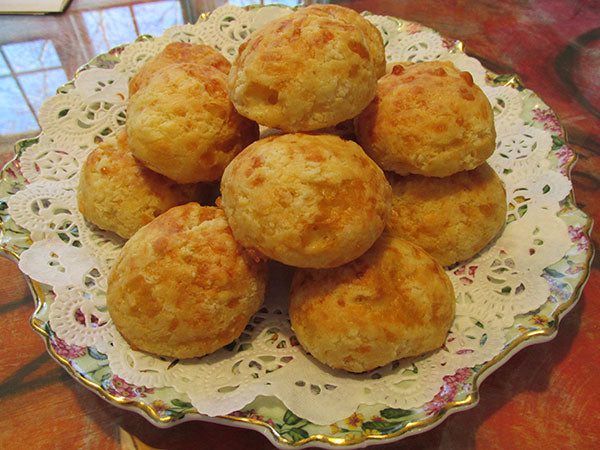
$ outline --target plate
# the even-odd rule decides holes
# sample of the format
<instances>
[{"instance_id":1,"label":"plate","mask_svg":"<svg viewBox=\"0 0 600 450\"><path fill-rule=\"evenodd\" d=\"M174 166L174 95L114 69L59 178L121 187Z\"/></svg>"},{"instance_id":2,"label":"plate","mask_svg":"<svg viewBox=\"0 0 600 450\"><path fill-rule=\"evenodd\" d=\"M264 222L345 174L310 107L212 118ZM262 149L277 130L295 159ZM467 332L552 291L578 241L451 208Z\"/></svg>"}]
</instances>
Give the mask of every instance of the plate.
<instances>
[{"instance_id":1,"label":"plate","mask_svg":"<svg viewBox=\"0 0 600 450\"><path fill-rule=\"evenodd\" d=\"M185 420L201 420L254 428L264 433L279 448L308 445L353 447L396 440L434 427L451 414L476 405L481 381L524 346L548 341L557 333L559 321L576 303L589 274L592 254L589 237L592 220L576 207L568 175L576 159L553 112L515 76L495 74L485 70L478 61L465 55L461 42L449 40L420 25L389 17L364 14L382 32L388 61L450 60L462 70L468 70L492 102L498 135L496 152L489 161L505 183L509 205L507 224L501 236L470 261L447 269L457 294L457 316L444 348L421 357L402 360L362 375L341 374L319 365L301 350L287 323L284 291L289 273L277 265L271 266L271 291L265 307L255 316L240 339L215 354L198 360L182 361L155 358L132 351L112 327L104 303L106 277L123 241L86 223L79 214L74 196L80 164L99 141L124 126L128 77L145 61L170 41L206 42L233 60L238 47L259 26L290 11L287 7L269 6L245 9L224 6L201 18L197 24L172 27L159 37L144 36L96 57L40 109L41 135L17 143L15 158L3 168L0 189L1 251L16 260L31 282L36 304L31 325L45 340L49 353L77 380L113 404L139 413L158 426L169 426Z\"/></svg>"}]
</instances>

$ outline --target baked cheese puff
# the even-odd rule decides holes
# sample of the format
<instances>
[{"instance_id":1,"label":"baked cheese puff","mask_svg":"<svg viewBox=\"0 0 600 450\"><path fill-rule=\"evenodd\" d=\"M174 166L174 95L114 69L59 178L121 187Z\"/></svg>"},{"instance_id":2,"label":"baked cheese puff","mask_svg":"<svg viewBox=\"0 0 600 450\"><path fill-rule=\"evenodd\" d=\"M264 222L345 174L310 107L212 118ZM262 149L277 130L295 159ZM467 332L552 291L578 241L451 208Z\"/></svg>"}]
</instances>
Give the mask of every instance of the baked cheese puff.
<instances>
[{"instance_id":1,"label":"baked cheese puff","mask_svg":"<svg viewBox=\"0 0 600 450\"><path fill-rule=\"evenodd\" d=\"M506 192L501 181L495 171L485 163L475 169L458 173L444 178L430 178L419 175L399 176L388 172L387 175L393 191L392 204L392 213L387 225L398 235L422 247L434 257L442 266L448 266L470 258L479 252L498 234L505 224L507 208Z\"/></svg>"},{"instance_id":2,"label":"baked cheese puff","mask_svg":"<svg viewBox=\"0 0 600 450\"><path fill-rule=\"evenodd\" d=\"M414 174L436 177L445 177L461 171L473 169L483 163L495 150L495 131L493 114L490 103L481 89L473 83L472 76L455 68L451 62L437 62L409 63L395 66L391 73L379 79L376 97L371 103L354 121L358 141L367 153L385 170L393 171L401 175Z\"/></svg>"},{"instance_id":3,"label":"baked cheese puff","mask_svg":"<svg viewBox=\"0 0 600 450\"><path fill-rule=\"evenodd\" d=\"M228 87L232 102L241 114L265 126L280 129L286 132L310 131L331 126L355 116L368 105L375 95L377 73L367 40L359 27L338 18L320 13L313 14L308 11L298 11L270 22L255 32L239 48L239 53L230 71Z\"/></svg>"},{"instance_id":4,"label":"baked cheese puff","mask_svg":"<svg viewBox=\"0 0 600 450\"><path fill-rule=\"evenodd\" d=\"M391 189L382 171L362 150L357 144L332 135L318 134L286 134L265 138L252 144L239 154L225 170L221 184L221 203L237 241L259 257L270 258L291 266L321 268L338 266L358 257L372 245L382 232L390 212Z\"/></svg>"},{"instance_id":5,"label":"baked cheese puff","mask_svg":"<svg viewBox=\"0 0 600 450\"><path fill-rule=\"evenodd\" d=\"M454 317L455 297L451 282L441 266L427 253L419 247L390 233L386 230L377 242L361 257L345 265L331 269L298 269L294 275L290 292L289 314L292 328L303 348L319 361L333 368L354 372L368 371L401 358L417 356L441 347L444 343Z\"/></svg>"},{"instance_id":6,"label":"baked cheese puff","mask_svg":"<svg viewBox=\"0 0 600 450\"><path fill-rule=\"evenodd\" d=\"M376 72L378 78L384 75L386 70L386 65L385 48L381 34L375 25L374 25L358 13L352 9L332 4L312 4L307 7L297 10L301 14L305 13L309 14L326 15L341 20L358 28L362 31L369 51L373 60Z\"/></svg>"},{"instance_id":7,"label":"baked cheese puff","mask_svg":"<svg viewBox=\"0 0 600 450\"><path fill-rule=\"evenodd\" d=\"M200 185L181 185L147 168L135 159L128 148L126 135L123 130L115 137L109 137L90 153L81 169L77 194L78 208L84 218L102 229L112 231L125 238L129 238L139 229L170 208L194 200L200 200L207 187Z\"/></svg>"},{"instance_id":8,"label":"baked cheese puff","mask_svg":"<svg viewBox=\"0 0 600 450\"><path fill-rule=\"evenodd\" d=\"M212 47L205 45L180 42L174 42L169 44L159 53L144 63L129 81L129 96L133 95L141 88L148 84L149 79L153 76L155 72L173 63L192 63L211 66L228 75L231 65L228 60L220 53Z\"/></svg>"},{"instance_id":9,"label":"baked cheese puff","mask_svg":"<svg viewBox=\"0 0 600 450\"><path fill-rule=\"evenodd\" d=\"M129 98L126 125L130 148L133 154L149 168L179 183L211 182L219 179L226 165L246 146L258 138L258 124L239 115L228 98L226 86L226 75L213 67L186 63L169 65L158 71L148 80L148 84Z\"/></svg>"},{"instance_id":10,"label":"baked cheese puff","mask_svg":"<svg viewBox=\"0 0 600 450\"><path fill-rule=\"evenodd\" d=\"M254 262L234 240L229 227L221 210L215 207L203 207L194 202L171 209L138 231L125 245L108 278L107 305L110 316L116 327L132 348L161 356L180 358L198 357L215 351L239 337L253 314L259 309L264 299L267 277L266 264Z\"/></svg>"}]
</instances>

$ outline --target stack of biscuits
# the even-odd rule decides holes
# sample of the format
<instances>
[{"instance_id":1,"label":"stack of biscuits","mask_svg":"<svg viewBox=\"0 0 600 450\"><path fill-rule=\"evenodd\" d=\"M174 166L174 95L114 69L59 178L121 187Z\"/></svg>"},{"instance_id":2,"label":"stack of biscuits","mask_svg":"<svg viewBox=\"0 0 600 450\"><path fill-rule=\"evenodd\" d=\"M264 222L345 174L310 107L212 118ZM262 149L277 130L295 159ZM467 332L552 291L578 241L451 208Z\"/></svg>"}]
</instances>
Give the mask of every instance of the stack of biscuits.
<instances>
[{"instance_id":1,"label":"stack of biscuits","mask_svg":"<svg viewBox=\"0 0 600 450\"><path fill-rule=\"evenodd\" d=\"M112 320L133 348L163 356L188 359L212 352L236 339L264 300L269 259L295 269L289 295L289 315L292 327L304 349L320 362L335 368L359 373L442 347L453 320L456 299L443 267L471 258L496 236L505 222L506 206L505 190L495 173L485 162L495 149L494 117L488 100L469 75L444 62L393 64L387 74L383 41L376 27L354 11L335 5L312 5L264 25L243 44L233 65L208 46L173 43L148 62L131 78L126 130L95 149L82 168L78 197L80 210L88 221L128 239L109 277L107 303ZM206 193L214 183L220 183L220 196L211 206ZM269 136L258 139L258 125L270 128Z\"/></svg>"}]
</instances>

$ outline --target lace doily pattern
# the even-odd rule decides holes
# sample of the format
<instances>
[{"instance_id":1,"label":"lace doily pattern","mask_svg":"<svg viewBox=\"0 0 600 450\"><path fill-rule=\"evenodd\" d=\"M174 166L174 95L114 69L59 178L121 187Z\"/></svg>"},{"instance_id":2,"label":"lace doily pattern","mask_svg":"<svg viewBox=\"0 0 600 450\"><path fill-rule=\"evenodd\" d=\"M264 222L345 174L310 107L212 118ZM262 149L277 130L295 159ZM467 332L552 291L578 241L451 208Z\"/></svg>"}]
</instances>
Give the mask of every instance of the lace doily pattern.
<instances>
[{"instance_id":1,"label":"lace doily pattern","mask_svg":"<svg viewBox=\"0 0 600 450\"><path fill-rule=\"evenodd\" d=\"M516 79L488 73L478 61L465 55L459 42L445 40L434 31L389 17L365 15L383 34L388 62L444 59L471 73L493 105L498 142L490 163L506 185L508 204L507 223L501 235L471 260L447 270L457 294L456 318L443 348L417 358L405 359L365 374L348 374L325 367L303 351L291 330L287 314L287 291L292 274L289 269L273 263L267 300L262 310L255 315L238 341L204 358L181 361L152 356L131 349L112 324L105 303L106 279L124 241L87 223L77 209L76 190L81 164L96 144L126 124L127 83L133 72L172 40L211 44L232 61L240 44L261 25L290 11L280 5L246 10L226 5L194 25L175 26L159 37L144 36L95 59L42 106L39 116L43 132L37 139L20 143L18 158L4 170L0 204L4 249L20 256L20 270L47 288L35 316L41 332L47 335L50 351L68 368L114 401L144 410L153 421L171 423L187 414L219 416L270 427L277 446L318 440L331 444L348 444L383 435L391 439L403 435L406 424L440 418L452 405L472 403L479 373L492 367L489 361L514 351L518 342L535 343L534 330L554 334L559 313L576 300L578 289L589 268L589 218L573 206L567 168L575 162L554 115L533 92L524 89Z\"/></svg>"}]
</instances>

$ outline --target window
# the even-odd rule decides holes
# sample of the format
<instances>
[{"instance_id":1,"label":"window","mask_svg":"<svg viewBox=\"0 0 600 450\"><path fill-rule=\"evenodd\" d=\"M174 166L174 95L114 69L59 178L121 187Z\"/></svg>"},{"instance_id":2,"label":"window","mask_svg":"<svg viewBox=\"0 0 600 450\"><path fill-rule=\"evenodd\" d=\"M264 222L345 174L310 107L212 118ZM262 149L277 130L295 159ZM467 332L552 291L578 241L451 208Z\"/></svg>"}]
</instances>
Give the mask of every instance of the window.
<instances>
[{"instance_id":1,"label":"window","mask_svg":"<svg viewBox=\"0 0 600 450\"><path fill-rule=\"evenodd\" d=\"M138 35L143 34L159 35L167 28L179 24L183 24L182 10L178 1L160 1L159 2L147 3L104 9L105 10L87 11L82 13L89 37L97 54L106 52L111 48L135 40Z\"/></svg>"},{"instance_id":2,"label":"window","mask_svg":"<svg viewBox=\"0 0 600 450\"><path fill-rule=\"evenodd\" d=\"M7 44L0 46L0 146L7 145L23 135L33 136L39 132L37 114L43 102L46 98L55 94L57 89L68 81L64 67L80 66L81 62L61 61L51 39L37 39L24 42ZM93 51L97 54L107 52L110 48L133 41L140 34L160 35L165 28L183 23L181 4L176 0L165 0L154 2L111 7L90 11L72 12L72 17L80 17L80 21L72 19L71 23L76 24L76 33L82 36L89 48L84 54L88 54ZM39 30L33 31L39 36Z\"/></svg>"},{"instance_id":3,"label":"window","mask_svg":"<svg viewBox=\"0 0 600 450\"><path fill-rule=\"evenodd\" d=\"M37 121L37 112L45 98L55 93L56 89L67 81L66 76L51 40L36 40L22 43L7 44L0 47L0 118L0 134L16 134L28 132L36 132L39 128Z\"/></svg>"}]
</instances>

